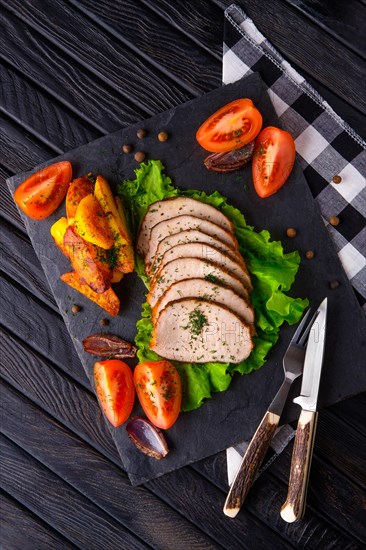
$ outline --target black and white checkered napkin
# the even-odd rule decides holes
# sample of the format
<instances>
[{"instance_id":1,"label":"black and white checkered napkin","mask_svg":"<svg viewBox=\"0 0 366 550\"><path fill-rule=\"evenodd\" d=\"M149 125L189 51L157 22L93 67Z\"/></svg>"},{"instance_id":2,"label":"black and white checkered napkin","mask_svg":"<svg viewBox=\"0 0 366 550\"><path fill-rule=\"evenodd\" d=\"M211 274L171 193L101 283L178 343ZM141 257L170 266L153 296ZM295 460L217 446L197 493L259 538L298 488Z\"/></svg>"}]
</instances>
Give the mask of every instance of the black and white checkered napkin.
<instances>
[{"instance_id":1,"label":"black and white checkered napkin","mask_svg":"<svg viewBox=\"0 0 366 550\"><path fill-rule=\"evenodd\" d=\"M340 259L361 305L366 312L366 143L353 130L282 56L258 30L252 20L236 5L232 4L225 12L223 63L223 84L232 83L253 72L258 72L268 87L268 92L283 128L291 133L295 141L298 158L312 193L318 203L325 223L335 244ZM285 432L280 430L272 445L274 453L269 462L284 449L293 436L293 429L286 427ZM232 448L227 450L229 484L245 446L244 442L236 451ZM338 226L330 225L329 220L333 215L340 219Z\"/></svg>"}]
</instances>

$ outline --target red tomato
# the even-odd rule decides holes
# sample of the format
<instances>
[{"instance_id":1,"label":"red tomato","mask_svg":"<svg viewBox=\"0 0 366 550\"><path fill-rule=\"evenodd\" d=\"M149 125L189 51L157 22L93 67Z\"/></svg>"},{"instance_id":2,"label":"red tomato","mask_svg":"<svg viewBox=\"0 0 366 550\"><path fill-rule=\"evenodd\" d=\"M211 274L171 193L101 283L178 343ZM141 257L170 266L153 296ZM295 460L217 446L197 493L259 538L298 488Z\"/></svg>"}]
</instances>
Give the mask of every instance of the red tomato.
<instances>
[{"instance_id":1,"label":"red tomato","mask_svg":"<svg viewBox=\"0 0 366 550\"><path fill-rule=\"evenodd\" d=\"M147 417L153 424L159 428L166 429L170 428L176 421L180 411L182 395L181 381L177 369L168 361L163 360L155 362L147 362L137 365L134 372L134 380L138 398L143 409Z\"/></svg>"},{"instance_id":2,"label":"red tomato","mask_svg":"<svg viewBox=\"0 0 366 550\"><path fill-rule=\"evenodd\" d=\"M266 127L259 135L256 140L252 163L252 175L256 191L260 197L265 198L275 193L287 180L292 170L294 164L296 151L294 141L290 133L274 127Z\"/></svg>"},{"instance_id":3,"label":"red tomato","mask_svg":"<svg viewBox=\"0 0 366 550\"><path fill-rule=\"evenodd\" d=\"M132 372L129 366L125 363L119 360L104 360L106 361L96 362L94 366L94 378L97 395L100 404L107 418L112 425L116 427L124 423L130 415L133 407L135 395L135 391Z\"/></svg>"},{"instance_id":4,"label":"red tomato","mask_svg":"<svg viewBox=\"0 0 366 550\"><path fill-rule=\"evenodd\" d=\"M208 118L200 127L196 134L196 139L202 147L211 152L225 152L240 148L256 138L262 126L262 116L250 99L238 99L222 107Z\"/></svg>"},{"instance_id":5,"label":"red tomato","mask_svg":"<svg viewBox=\"0 0 366 550\"><path fill-rule=\"evenodd\" d=\"M38 220L46 218L56 210L65 196L72 178L72 167L69 161L64 161L48 166L26 179L16 190L14 194L14 199L17 204L24 212L30 218Z\"/></svg>"}]
</instances>

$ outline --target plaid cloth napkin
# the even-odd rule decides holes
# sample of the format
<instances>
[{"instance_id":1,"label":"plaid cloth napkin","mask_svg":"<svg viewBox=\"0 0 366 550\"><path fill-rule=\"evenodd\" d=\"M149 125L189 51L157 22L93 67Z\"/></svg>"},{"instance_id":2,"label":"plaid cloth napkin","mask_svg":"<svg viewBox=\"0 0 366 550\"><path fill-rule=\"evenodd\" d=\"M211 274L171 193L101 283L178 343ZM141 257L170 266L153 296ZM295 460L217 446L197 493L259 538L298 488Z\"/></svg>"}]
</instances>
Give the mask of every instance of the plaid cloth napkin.
<instances>
[{"instance_id":1,"label":"plaid cloth napkin","mask_svg":"<svg viewBox=\"0 0 366 550\"><path fill-rule=\"evenodd\" d=\"M366 143L353 130L282 56L259 31L251 19L236 5L232 4L225 12L223 70L223 84L232 83L254 72L259 72L269 89L269 94L283 129L288 130L295 140L297 155L308 183L332 238L342 264L360 303L366 314ZM268 461L261 470L268 467L294 436L294 430L288 426L279 429L273 441ZM247 445L245 442L238 447L227 449L228 476L230 484ZM335 227L328 222L333 215L340 219Z\"/></svg>"}]
</instances>

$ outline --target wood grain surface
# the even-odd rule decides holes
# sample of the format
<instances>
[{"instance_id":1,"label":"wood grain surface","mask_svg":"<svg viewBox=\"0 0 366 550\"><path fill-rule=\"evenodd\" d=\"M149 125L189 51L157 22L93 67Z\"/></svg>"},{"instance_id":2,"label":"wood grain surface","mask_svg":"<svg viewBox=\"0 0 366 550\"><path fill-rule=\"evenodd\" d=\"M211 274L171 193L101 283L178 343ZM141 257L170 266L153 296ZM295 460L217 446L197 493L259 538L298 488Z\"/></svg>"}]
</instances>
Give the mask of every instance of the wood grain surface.
<instances>
[{"instance_id":1,"label":"wood grain surface","mask_svg":"<svg viewBox=\"0 0 366 550\"><path fill-rule=\"evenodd\" d=\"M0 1L0 109L1 321L1 515L0 545L5 549L81 548L88 550L110 548L205 549L222 548L237 549L278 548L357 549L366 545L365 512L366 395L357 396L320 413L309 486L307 513L302 521L288 526L280 518L279 509L286 496L292 448L291 444L258 479L237 519L229 520L221 513L227 490L225 452L132 489L93 394L16 209L4 182L6 178L105 134L182 103L220 85L222 68L223 9L231 0L183 0L176 4L167 0L60 0ZM275 0L265 6L258 0L238 1L260 29L357 131L365 136L365 101L362 79L365 69L366 48L360 23L365 12L364 3L358 0L323 2L304 0Z\"/></svg>"}]
</instances>

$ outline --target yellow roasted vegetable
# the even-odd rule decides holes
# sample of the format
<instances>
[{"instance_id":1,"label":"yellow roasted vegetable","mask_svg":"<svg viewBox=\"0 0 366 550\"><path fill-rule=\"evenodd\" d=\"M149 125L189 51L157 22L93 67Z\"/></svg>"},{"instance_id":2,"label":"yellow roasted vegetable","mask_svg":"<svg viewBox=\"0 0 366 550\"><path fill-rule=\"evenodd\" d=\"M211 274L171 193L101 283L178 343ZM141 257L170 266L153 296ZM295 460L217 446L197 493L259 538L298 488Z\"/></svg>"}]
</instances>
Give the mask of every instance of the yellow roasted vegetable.
<instances>
[{"instance_id":1,"label":"yellow roasted vegetable","mask_svg":"<svg viewBox=\"0 0 366 550\"><path fill-rule=\"evenodd\" d=\"M111 249L114 245L114 238L108 221L99 203L92 193L80 200L77 208L73 223L75 230L83 239L91 243L104 249Z\"/></svg>"},{"instance_id":2,"label":"yellow roasted vegetable","mask_svg":"<svg viewBox=\"0 0 366 550\"><path fill-rule=\"evenodd\" d=\"M76 211L79 204L82 199L91 193L93 193L94 187L93 182L89 180L87 176L84 176L73 180L70 185L66 197L66 214L69 221L75 217Z\"/></svg>"},{"instance_id":3,"label":"yellow roasted vegetable","mask_svg":"<svg viewBox=\"0 0 366 550\"><path fill-rule=\"evenodd\" d=\"M82 282L82 281L76 272L69 272L61 275L60 279L74 289L80 292L88 298L96 303L112 316L116 316L118 314L120 306L120 302L118 298L111 287L104 292L99 294L93 291L89 286Z\"/></svg>"},{"instance_id":4,"label":"yellow roasted vegetable","mask_svg":"<svg viewBox=\"0 0 366 550\"><path fill-rule=\"evenodd\" d=\"M122 245L131 244L131 239L124 215L124 213L122 218L117 208L111 189L107 181L102 176L98 175L96 179L94 190L94 194L101 206L103 211L106 216L114 237L119 237L118 242Z\"/></svg>"},{"instance_id":5,"label":"yellow roasted vegetable","mask_svg":"<svg viewBox=\"0 0 366 550\"><path fill-rule=\"evenodd\" d=\"M68 227L68 221L66 217L62 217L54 223L50 228L50 232L56 244L65 256L69 258L69 252L68 248L64 243L64 236L66 231Z\"/></svg>"}]
</instances>

